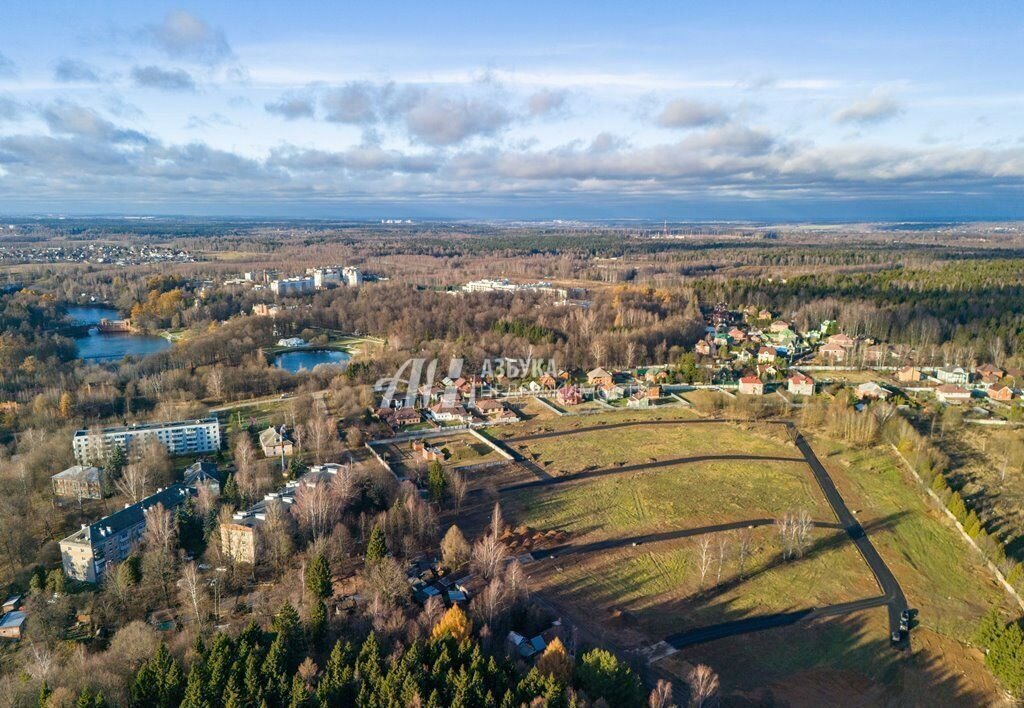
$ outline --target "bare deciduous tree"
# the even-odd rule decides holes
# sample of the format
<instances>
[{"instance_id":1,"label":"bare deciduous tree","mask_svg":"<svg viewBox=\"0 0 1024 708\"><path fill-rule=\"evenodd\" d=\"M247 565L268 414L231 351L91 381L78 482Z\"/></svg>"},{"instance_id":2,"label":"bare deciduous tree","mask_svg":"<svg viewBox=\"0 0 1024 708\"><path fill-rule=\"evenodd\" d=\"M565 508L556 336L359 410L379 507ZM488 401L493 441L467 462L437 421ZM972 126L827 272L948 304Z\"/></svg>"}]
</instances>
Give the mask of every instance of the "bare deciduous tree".
<instances>
[{"instance_id":1,"label":"bare deciduous tree","mask_svg":"<svg viewBox=\"0 0 1024 708\"><path fill-rule=\"evenodd\" d=\"M711 567L712 561L712 541L710 535L704 534L698 541L700 581L700 588L702 592L705 587L706 576Z\"/></svg>"},{"instance_id":2,"label":"bare deciduous tree","mask_svg":"<svg viewBox=\"0 0 1024 708\"><path fill-rule=\"evenodd\" d=\"M313 485L300 483L296 493L294 503L292 508L300 527L314 539L322 537L330 531L336 521L338 508L333 493L333 484L321 482Z\"/></svg>"},{"instance_id":3,"label":"bare deciduous tree","mask_svg":"<svg viewBox=\"0 0 1024 708\"><path fill-rule=\"evenodd\" d=\"M495 577L501 569L507 556L507 550L504 544L493 534L487 534L474 545L471 556L471 568L487 581Z\"/></svg>"},{"instance_id":4,"label":"bare deciduous tree","mask_svg":"<svg viewBox=\"0 0 1024 708\"><path fill-rule=\"evenodd\" d=\"M251 502L258 498L259 492L259 483L257 479L255 451L248 435L243 435L236 444L234 450L234 460L236 468L235 480L240 493L246 502Z\"/></svg>"},{"instance_id":5,"label":"bare deciduous tree","mask_svg":"<svg viewBox=\"0 0 1024 708\"><path fill-rule=\"evenodd\" d=\"M716 695L719 689L719 679L716 673L707 665L699 664L690 671L688 677L691 694L691 705L695 708L702 708L710 702Z\"/></svg>"},{"instance_id":6,"label":"bare deciduous tree","mask_svg":"<svg viewBox=\"0 0 1024 708\"><path fill-rule=\"evenodd\" d=\"M196 563L192 561L184 566L180 585L185 603L189 605L193 612L197 623L202 627L205 617L203 608L206 604L206 586Z\"/></svg>"},{"instance_id":7,"label":"bare deciduous tree","mask_svg":"<svg viewBox=\"0 0 1024 708\"><path fill-rule=\"evenodd\" d=\"M747 560L751 551L753 540L753 535L749 527L741 530L738 537L737 546L738 573L741 578L745 575L746 565Z\"/></svg>"},{"instance_id":8,"label":"bare deciduous tree","mask_svg":"<svg viewBox=\"0 0 1024 708\"><path fill-rule=\"evenodd\" d=\"M454 470L448 474L449 480L449 493L453 502L456 512L460 511L468 490L468 482L464 474Z\"/></svg>"},{"instance_id":9,"label":"bare deciduous tree","mask_svg":"<svg viewBox=\"0 0 1024 708\"><path fill-rule=\"evenodd\" d=\"M139 460L125 466L120 477L115 482L115 488L132 503L136 503L149 494L149 478L147 466Z\"/></svg>"},{"instance_id":10,"label":"bare deciduous tree","mask_svg":"<svg viewBox=\"0 0 1024 708\"><path fill-rule=\"evenodd\" d=\"M716 585L721 583L721 580L723 568L725 562L728 539L724 534L719 534L717 538L717 562Z\"/></svg>"},{"instance_id":11,"label":"bare deciduous tree","mask_svg":"<svg viewBox=\"0 0 1024 708\"><path fill-rule=\"evenodd\" d=\"M673 693L672 683L663 679L659 679L655 687L651 692L649 696L648 703L649 708L675 708L675 704L672 703Z\"/></svg>"}]
</instances>

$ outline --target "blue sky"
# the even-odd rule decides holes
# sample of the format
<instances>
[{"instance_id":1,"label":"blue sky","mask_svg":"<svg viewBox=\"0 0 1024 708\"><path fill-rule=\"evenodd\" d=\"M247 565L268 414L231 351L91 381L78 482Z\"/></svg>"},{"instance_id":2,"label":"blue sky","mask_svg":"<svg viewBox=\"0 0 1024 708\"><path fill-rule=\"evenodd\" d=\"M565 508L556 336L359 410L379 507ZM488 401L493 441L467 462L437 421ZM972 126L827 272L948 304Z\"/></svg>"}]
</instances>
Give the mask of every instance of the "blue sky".
<instances>
[{"instance_id":1,"label":"blue sky","mask_svg":"<svg viewBox=\"0 0 1024 708\"><path fill-rule=\"evenodd\" d=\"M446 3L214 2L177 4L79 1L6 4L0 24L0 213L131 213L366 217L804 219L1024 218L1024 10L1016 3L887 2L833 3Z\"/></svg>"}]
</instances>

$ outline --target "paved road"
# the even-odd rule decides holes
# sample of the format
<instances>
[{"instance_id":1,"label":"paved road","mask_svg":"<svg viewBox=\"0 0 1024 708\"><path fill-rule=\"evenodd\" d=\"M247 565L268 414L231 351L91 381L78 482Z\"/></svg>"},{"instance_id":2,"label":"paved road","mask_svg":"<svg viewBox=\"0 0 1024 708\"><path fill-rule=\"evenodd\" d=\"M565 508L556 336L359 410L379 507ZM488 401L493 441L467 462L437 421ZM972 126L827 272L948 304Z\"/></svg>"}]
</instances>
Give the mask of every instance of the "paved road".
<instances>
[{"instance_id":1,"label":"paved road","mask_svg":"<svg viewBox=\"0 0 1024 708\"><path fill-rule=\"evenodd\" d=\"M888 600L883 596L870 598L818 608L809 608L788 612L757 616L703 627L671 635L664 640L665 649L656 652L658 658L662 658L676 650L692 645L716 640L728 637L782 627L819 618L838 616L881 606L887 604Z\"/></svg>"},{"instance_id":2,"label":"paved road","mask_svg":"<svg viewBox=\"0 0 1024 708\"><path fill-rule=\"evenodd\" d=\"M830 476L807 441L790 421L764 421L784 425L788 430L843 530L858 549L875 578L883 595L821 608L813 608L748 618L697 629L671 636L660 644L672 651L687 645L745 633L780 627L815 618L840 615L885 605L888 612L890 634L898 631L902 612L908 608L906 598L896 579L869 539L863 528L850 511ZM731 455L709 456L689 457L582 472L557 478L543 479L511 485L500 490L505 491L543 487L580 479L717 459L776 460L791 461L795 458ZM553 431L503 440L506 444L539 440L586 432L645 425L711 424L735 421L707 418L687 421L627 421L602 425L585 426L563 431ZM573 552L596 551L632 543L635 539L621 539L598 542L578 547ZM739 528L752 522L740 522L684 532L669 532L670 538ZM666 534L651 534L650 541ZM559 553L558 549L551 549L551 554Z\"/></svg>"},{"instance_id":3,"label":"paved road","mask_svg":"<svg viewBox=\"0 0 1024 708\"><path fill-rule=\"evenodd\" d=\"M787 424L794 437L794 442L805 458L817 482L839 521L864 558L875 577L887 605L890 629L890 634L899 631L901 613L908 609L907 601L898 582L869 539L863 528L850 511L830 476L807 441L795 426Z\"/></svg>"}]
</instances>

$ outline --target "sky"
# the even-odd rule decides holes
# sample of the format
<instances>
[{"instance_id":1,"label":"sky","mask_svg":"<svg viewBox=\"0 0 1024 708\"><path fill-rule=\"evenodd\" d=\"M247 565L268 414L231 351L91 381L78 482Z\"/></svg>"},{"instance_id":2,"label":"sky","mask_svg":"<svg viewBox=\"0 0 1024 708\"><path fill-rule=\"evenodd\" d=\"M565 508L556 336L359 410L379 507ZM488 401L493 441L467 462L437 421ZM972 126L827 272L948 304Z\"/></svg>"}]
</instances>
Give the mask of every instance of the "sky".
<instances>
[{"instance_id":1,"label":"sky","mask_svg":"<svg viewBox=\"0 0 1024 708\"><path fill-rule=\"evenodd\" d=\"M1018 2L688 2L493 2L397 3L218 1L187 3L39 0L4 4L0 26L0 214L155 214L369 218L864 220L1024 218L1024 7Z\"/></svg>"}]
</instances>

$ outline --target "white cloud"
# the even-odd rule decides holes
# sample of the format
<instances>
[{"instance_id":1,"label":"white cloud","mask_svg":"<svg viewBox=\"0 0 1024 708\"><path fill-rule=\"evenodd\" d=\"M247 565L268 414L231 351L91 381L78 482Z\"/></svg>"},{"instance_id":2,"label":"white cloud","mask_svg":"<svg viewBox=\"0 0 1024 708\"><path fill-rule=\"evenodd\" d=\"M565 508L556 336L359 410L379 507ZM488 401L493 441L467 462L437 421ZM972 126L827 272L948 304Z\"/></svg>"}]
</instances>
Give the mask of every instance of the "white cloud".
<instances>
[{"instance_id":1,"label":"white cloud","mask_svg":"<svg viewBox=\"0 0 1024 708\"><path fill-rule=\"evenodd\" d=\"M660 126L672 128L693 128L725 123L729 118L728 112L721 106L685 98L679 98L668 103L657 118Z\"/></svg>"},{"instance_id":2,"label":"white cloud","mask_svg":"<svg viewBox=\"0 0 1024 708\"><path fill-rule=\"evenodd\" d=\"M233 53L222 30L214 28L198 17L184 10L175 10L168 13L160 24L149 27L148 32L155 44L172 58L217 64L232 57Z\"/></svg>"},{"instance_id":3,"label":"white cloud","mask_svg":"<svg viewBox=\"0 0 1024 708\"><path fill-rule=\"evenodd\" d=\"M133 68L131 74L136 85L142 87L168 91L194 91L196 87L194 80L188 72L180 69L166 69L156 66L137 67Z\"/></svg>"},{"instance_id":4,"label":"white cloud","mask_svg":"<svg viewBox=\"0 0 1024 708\"><path fill-rule=\"evenodd\" d=\"M888 93L883 91L875 91L870 95L853 102L835 113L833 117L834 121L841 124L858 124L862 125L882 122L900 115L903 111L903 106L898 100Z\"/></svg>"}]
</instances>

